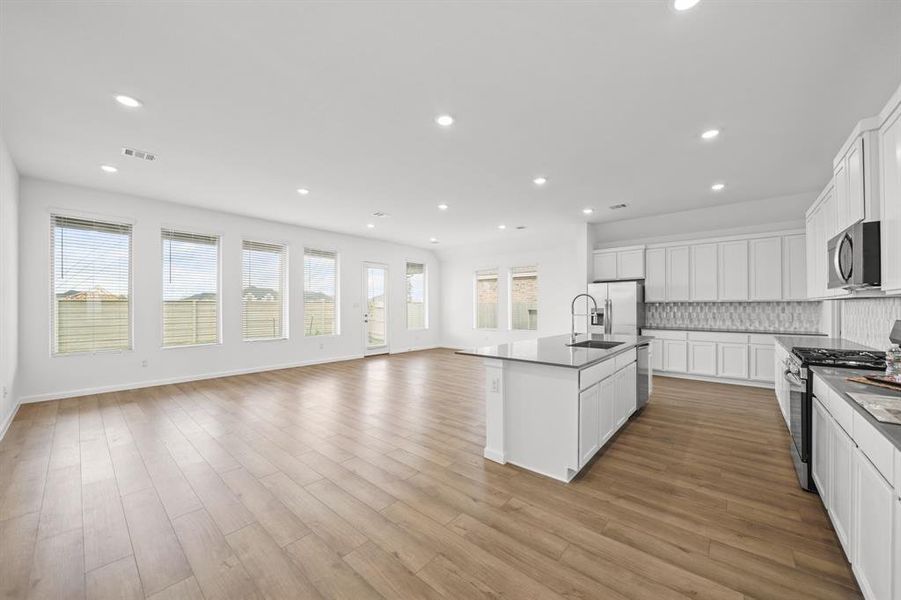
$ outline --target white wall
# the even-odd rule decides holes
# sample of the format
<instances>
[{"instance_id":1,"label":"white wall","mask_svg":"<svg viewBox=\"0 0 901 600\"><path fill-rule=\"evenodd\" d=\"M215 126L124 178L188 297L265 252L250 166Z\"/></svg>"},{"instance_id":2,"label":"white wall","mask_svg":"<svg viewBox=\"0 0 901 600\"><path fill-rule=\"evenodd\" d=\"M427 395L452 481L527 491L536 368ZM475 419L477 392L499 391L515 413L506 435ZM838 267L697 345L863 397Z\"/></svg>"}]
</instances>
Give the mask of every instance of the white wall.
<instances>
[{"instance_id":1,"label":"white wall","mask_svg":"<svg viewBox=\"0 0 901 600\"><path fill-rule=\"evenodd\" d=\"M18 322L18 230L19 176L0 133L0 438L3 435L17 408Z\"/></svg>"},{"instance_id":2,"label":"white wall","mask_svg":"<svg viewBox=\"0 0 901 600\"><path fill-rule=\"evenodd\" d=\"M735 235L801 228L805 227L805 212L817 197L814 192L779 197L746 202L725 204L704 208L617 221L603 222L592 225L593 248L604 248L634 244L649 243L726 235Z\"/></svg>"},{"instance_id":3,"label":"white wall","mask_svg":"<svg viewBox=\"0 0 901 600\"><path fill-rule=\"evenodd\" d=\"M428 250L194 208L176 204L23 177L20 188L20 303L19 330L26 333L20 340L20 364L18 389L22 402L217 375L357 357L363 352L362 297L362 261L369 261L389 264L389 343L392 352L437 346L440 275L437 258ZM134 320L133 351L50 357L50 215L53 209L113 219L123 218L133 222L133 302ZM161 298L160 229L162 224L190 231L220 233L223 342L215 346L161 349ZM290 334L286 341L243 342L241 338L241 243L243 238L286 242L289 246L289 290ZM305 338L302 334L301 306L303 274L302 254L304 246L339 251L341 333L337 336ZM427 264L431 329L422 331L406 331L403 272L406 259Z\"/></svg>"},{"instance_id":4,"label":"white wall","mask_svg":"<svg viewBox=\"0 0 901 600\"><path fill-rule=\"evenodd\" d=\"M575 295L586 290L587 258L587 226L578 225L544 238L530 238L525 242L511 242L440 250L442 303L442 345L457 348L499 344L513 341L566 333L570 332L570 302ZM509 326L509 271L512 267L538 265L538 331L510 331ZM499 328L495 330L478 330L474 328L474 277L477 269L499 268Z\"/></svg>"}]
</instances>

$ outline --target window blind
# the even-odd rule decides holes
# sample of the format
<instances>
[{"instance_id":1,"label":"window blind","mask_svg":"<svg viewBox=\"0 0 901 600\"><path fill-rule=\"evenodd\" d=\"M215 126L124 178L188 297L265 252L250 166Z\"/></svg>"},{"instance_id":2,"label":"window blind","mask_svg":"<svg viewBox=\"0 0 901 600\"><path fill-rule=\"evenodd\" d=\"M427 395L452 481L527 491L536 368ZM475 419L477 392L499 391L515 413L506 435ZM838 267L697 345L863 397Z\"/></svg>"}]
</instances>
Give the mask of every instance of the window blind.
<instances>
[{"instance_id":1,"label":"window blind","mask_svg":"<svg viewBox=\"0 0 901 600\"><path fill-rule=\"evenodd\" d=\"M131 225L53 215L51 219L52 292L51 311L53 353L60 354L131 349Z\"/></svg>"},{"instance_id":2,"label":"window blind","mask_svg":"<svg viewBox=\"0 0 901 600\"><path fill-rule=\"evenodd\" d=\"M524 266L511 268L510 311L510 329L529 330L536 330L538 319L538 278L537 267L533 266Z\"/></svg>"},{"instance_id":3,"label":"window blind","mask_svg":"<svg viewBox=\"0 0 901 600\"><path fill-rule=\"evenodd\" d=\"M406 292L406 312L408 329L422 329L427 327L426 269L424 264L407 262L405 274Z\"/></svg>"},{"instance_id":4,"label":"window blind","mask_svg":"<svg viewBox=\"0 0 901 600\"><path fill-rule=\"evenodd\" d=\"M337 253L306 248L304 252L304 336L332 335L338 333L337 274Z\"/></svg>"},{"instance_id":5,"label":"window blind","mask_svg":"<svg viewBox=\"0 0 901 600\"><path fill-rule=\"evenodd\" d=\"M218 343L220 339L219 308L219 236L205 235L162 229L163 319L163 346L167 347L189 345Z\"/></svg>"},{"instance_id":6,"label":"window blind","mask_svg":"<svg viewBox=\"0 0 901 600\"><path fill-rule=\"evenodd\" d=\"M244 340L275 339L286 337L285 267L286 259L286 247L281 245L244 240L242 247L242 331Z\"/></svg>"},{"instance_id":7,"label":"window blind","mask_svg":"<svg viewBox=\"0 0 901 600\"><path fill-rule=\"evenodd\" d=\"M498 273L496 269L482 270L476 272L476 328L483 329L492 329L497 328L498 277Z\"/></svg>"}]
</instances>

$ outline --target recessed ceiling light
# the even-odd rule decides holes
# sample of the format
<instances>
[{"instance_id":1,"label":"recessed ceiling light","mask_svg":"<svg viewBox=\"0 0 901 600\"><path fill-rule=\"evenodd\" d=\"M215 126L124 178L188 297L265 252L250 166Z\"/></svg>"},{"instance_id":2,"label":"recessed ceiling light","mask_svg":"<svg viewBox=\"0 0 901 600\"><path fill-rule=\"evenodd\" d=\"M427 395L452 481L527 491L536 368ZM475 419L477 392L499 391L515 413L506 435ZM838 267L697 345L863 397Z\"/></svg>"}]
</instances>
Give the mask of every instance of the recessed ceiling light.
<instances>
[{"instance_id":1,"label":"recessed ceiling light","mask_svg":"<svg viewBox=\"0 0 901 600\"><path fill-rule=\"evenodd\" d=\"M548 179L543 176L539 176L535 178L534 177L533 182L535 185L542 186L547 183Z\"/></svg>"},{"instance_id":2,"label":"recessed ceiling light","mask_svg":"<svg viewBox=\"0 0 901 600\"><path fill-rule=\"evenodd\" d=\"M437 206L438 209L444 211L448 209L449 207L447 204L443 203L439 204Z\"/></svg>"},{"instance_id":3,"label":"recessed ceiling light","mask_svg":"<svg viewBox=\"0 0 901 600\"><path fill-rule=\"evenodd\" d=\"M704 131L701 135L702 139L707 140L711 140L717 137L720 133L720 129L709 129L711 130Z\"/></svg>"},{"instance_id":4,"label":"recessed ceiling light","mask_svg":"<svg viewBox=\"0 0 901 600\"><path fill-rule=\"evenodd\" d=\"M107 173L115 173L119 170L115 167L110 165L101 165L100 169Z\"/></svg>"},{"instance_id":5,"label":"recessed ceiling light","mask_svg":"<svg viewBox=\"0 0 901 600\"><path fill-rule=\"evenodd\" d=\"M592 214L594 211L594 209L592 208L585 208L582 210L583 214L588 215Z\"/></svg>"},{"instance_id":6,"label":"recessed ceiling light","mask_svg":"<svg viewBox=\"0 0 901 600\"><path fill-rule=\"evenodd\" d=\"M131 108L139 108L143 106L143 103L139 100L133 97L126 95L119 94L115 96L115 100L124 106Z\"/></svg>"},{"instance_id":7,"label":"recessed ceiling light","mask_svg":"<svg viewBox=\"0 0 901 600\"><path fill-rule=\"evenodd\" d=\"M678 11L683 11L688 10L694 7L698 4L700 0L673 0L673 8Z\"/></svg>"},{"instance_id":8,"label":"recessed ceiling light","mask_svg":"<svg viewBox=\"0 0 901 600\"><path fill-rule=\"evenodd\" d=\"M500 230L502 230L506 229L506 225L504 224L500 224L496 227Z\"/></svg>"},{"instance_id":9,"label":"recessed ceiling light","mask_svg":"<svg viewBox=\"0 0 901 600\"><path fill-rule=\"evenodd\" d=\"M309 194L310 192L310 190L306 188L298 188L297 191L297 193L304 196Z\"/></svg>"},{"instance_id":10,"label":"recessed ceiling light","mask_svg":"<svg viewBox=\"0 0 901 600\"><path fill-rule=\"evenodd\" d=\"M438 238L432 237L428 239L430 243L435 244L439 243L439 242Z\"/></svg>"},{"instance_id":11,"label":"recessed ceiling light","mask_svg":"<svg viewBox=\"0 0 901 600\"><path fill-rule=\"evenodd\" d=\"M722 191L725 187L725 183L716 183L711 186L711 190L712 190L716 192Z\"/></svg>"},{"instance_id":12,"label":"recessed ceiling light","mask_svg":"<svg viewBox=\"0 0 901 600\"><path fill-rule=\"evenodd\" d=\"M443 127L447 127L451 126L454 122L454 118L450 115L446 114L442 114L435 118L435 122L439 125Z\"/></svg>"},{"instance_id":13,"label":"recessed ceiling light","mask_svg":"<svg viewBox=\"0 0 901 600\"><path fill-rule=\"evenodd\" d=\"M375 228L375 225L372 223L367 223L366 227L370 229Z\"/></svg>"}]
</instances>

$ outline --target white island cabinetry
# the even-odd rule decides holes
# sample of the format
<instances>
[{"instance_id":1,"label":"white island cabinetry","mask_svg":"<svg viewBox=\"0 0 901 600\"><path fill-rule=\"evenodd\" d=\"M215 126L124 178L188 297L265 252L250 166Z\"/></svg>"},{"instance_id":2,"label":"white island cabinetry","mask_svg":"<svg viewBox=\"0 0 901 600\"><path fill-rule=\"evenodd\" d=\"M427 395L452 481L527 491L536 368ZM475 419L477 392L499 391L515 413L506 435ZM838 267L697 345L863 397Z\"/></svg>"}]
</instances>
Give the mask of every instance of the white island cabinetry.
<instances>
[{"instance_id":1,"label":"white island cabinetry","mask_svg":"<svg viewBox=\"0 0 901 600\"><path fill-rule=\"evenodd\" d=\"M486 436L485 457L499 463L509 463L561 481L569 482L625 424L637 408L637 345L647 345L650 341L636 336L594 335L593 340L616 345L606 349L569 347L569 336L563 335L459 352L484 358L486 369Z\"/></svg>"}]
</instances>

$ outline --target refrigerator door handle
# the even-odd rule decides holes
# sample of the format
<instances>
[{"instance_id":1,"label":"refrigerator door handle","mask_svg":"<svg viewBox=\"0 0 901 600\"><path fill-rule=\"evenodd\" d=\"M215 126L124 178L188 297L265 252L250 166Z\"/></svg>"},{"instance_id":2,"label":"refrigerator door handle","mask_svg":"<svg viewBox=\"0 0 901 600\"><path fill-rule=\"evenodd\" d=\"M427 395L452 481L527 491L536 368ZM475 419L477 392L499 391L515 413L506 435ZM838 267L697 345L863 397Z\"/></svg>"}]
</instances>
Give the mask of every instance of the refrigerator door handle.
<instances>
[{"instance_id":1,"label":"refrigerator door handle","mask_svg":"<svg viewBox=\"0 0 901 600\"><path fill-rule=\"evenodd\" d=\"M613 301L607 298L606 303L606 307L607 317L605 320L605 328L604 330L606 334L612 333L612 326L613 320L612 313L612 309Z\"/></svg>"}]
</instances>

